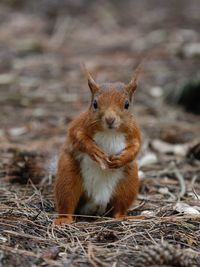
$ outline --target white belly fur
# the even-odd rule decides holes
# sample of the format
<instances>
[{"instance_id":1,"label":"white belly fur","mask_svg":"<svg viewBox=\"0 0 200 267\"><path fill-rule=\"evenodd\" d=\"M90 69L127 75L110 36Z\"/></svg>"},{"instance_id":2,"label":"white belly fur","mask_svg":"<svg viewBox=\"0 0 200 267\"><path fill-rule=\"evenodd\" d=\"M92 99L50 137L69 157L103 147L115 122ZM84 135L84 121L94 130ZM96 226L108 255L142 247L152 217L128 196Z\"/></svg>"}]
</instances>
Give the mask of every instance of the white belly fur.
<instances>
[{"instance_id":1,"label":"white belly fur","mask_svg":"<svg viewBox=\"0 0 200 267\"><path fill-rule=\"evenodd\" d=\"M117 185L119 181L123 176L123 168L115 170L107 169L104 170L94 161L86 154L81 154L81 172L83 180L83 185L86 193L91 200L91 203L86 204L82 211L83 213L90 214L93 212L104 213L107 205L111 197L113 192ZM104 150L108 155L111 155L119 153L124 149L126 145L125 141L125 137L122 133L118 133L111 130L111 131L97 133L94 137L94 139L98 146Z\"/></svg>"}]
</instances>

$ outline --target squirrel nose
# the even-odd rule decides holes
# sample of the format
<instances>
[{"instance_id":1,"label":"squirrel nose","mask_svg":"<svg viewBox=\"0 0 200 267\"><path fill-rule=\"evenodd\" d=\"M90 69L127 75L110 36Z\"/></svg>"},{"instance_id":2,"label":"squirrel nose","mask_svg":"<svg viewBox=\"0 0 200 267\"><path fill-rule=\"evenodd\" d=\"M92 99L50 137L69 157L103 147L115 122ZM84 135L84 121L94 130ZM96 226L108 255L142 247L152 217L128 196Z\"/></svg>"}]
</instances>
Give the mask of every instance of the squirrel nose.
<instances>
[{"instance_id":1,"label":"squirrel nose","mask_svg":"<svg viewBox=\"0 0 200 267\"><path fill-rule=\"evenodd\" d=\"M116 118L110 117L106 118L105 119L105 120L108 126L111 127L112 127L113 123L114 125L115 119Z\"/></svg>"}]
</instances>

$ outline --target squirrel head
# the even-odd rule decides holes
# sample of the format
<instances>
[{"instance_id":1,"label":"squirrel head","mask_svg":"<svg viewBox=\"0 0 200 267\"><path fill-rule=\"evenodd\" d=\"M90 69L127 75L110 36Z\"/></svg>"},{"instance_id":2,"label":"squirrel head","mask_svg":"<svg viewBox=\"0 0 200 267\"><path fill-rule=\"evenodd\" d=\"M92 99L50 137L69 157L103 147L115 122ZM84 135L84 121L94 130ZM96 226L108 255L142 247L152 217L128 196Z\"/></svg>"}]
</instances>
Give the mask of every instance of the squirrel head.
<instances>
[{"instance_id":1,"label":"squirrel head","mask_svg":"<svg viewBox=\"0 0 200 267\"><path fill-rule=\"evenodd\" d=\"M137 83L139 71L139 68L137 68L130 82L126 84L120 82L112 83L105 83L97 84L85 67L85 71L88 79L88 85L90 89L91 93L91 98L90 113L93 119L95 124L99 126L104 130L114 129L118 130L126 124L127 126L128 121L132 115L131 108L132 101L133 95L137 87Z\"/></svg>"}]
</instances>

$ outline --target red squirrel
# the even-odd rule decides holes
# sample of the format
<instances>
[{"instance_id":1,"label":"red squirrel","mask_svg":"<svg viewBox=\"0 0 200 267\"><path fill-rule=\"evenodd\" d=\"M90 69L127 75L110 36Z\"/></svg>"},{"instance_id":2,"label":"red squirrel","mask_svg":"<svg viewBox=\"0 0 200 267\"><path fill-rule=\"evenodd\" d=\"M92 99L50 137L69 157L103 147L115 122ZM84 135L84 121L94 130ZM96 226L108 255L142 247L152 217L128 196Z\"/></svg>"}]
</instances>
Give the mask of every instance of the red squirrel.
<instances>
[{"instance_id":1,"label":"red squirrel","mask_svg":"<svg viewBox=\"0 0 200 267\"><path fill-rule=\"evenodd\" d=\"M89 109L78 116L70 123L67 134L66 140L59 158L55 186L55 195L58 217L54 222L56 225L73 223L74 218L74 214L102 215L109 211L111 216L115 218L122 218L126 216L128 210L137 196L139 187L138 170L136 160L141 144L141 136L139 128L132 113L132 103L133 95L137 87L137 82L138 72L136 71L131 80L127 85L120 83L104 83L100 84L96 83L89 72L85 69L91 94L91 100Z\"/></svg>"}]
</instances>

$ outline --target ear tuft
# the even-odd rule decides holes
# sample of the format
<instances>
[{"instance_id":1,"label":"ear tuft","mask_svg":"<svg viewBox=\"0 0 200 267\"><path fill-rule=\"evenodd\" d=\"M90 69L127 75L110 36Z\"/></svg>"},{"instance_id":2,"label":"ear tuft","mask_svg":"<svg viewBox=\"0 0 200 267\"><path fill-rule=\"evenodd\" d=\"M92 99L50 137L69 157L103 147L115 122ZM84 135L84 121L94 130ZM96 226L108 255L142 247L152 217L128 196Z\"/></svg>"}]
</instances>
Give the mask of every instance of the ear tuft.
<instances>
[{"instance_id":1,"label":"ear tuft","mask_svg":"<svg viewBox=\"0 0 200 267\"><path fill-rule=\"evenodd\" d=\"M92 94L95 94L98 90L99 92L99 87L97 83L96 83L87 69L85 65L86 64L82 64L82 68L88 80L88 85L90 89Z\"/></svg>"},{"instance_id":2,"label":"ear tuft","mask_svg":"<svg viewBox=\"0 0 200 267\"><path fill-rule=\"evenodd\" d=\"M139 76L141 72L141 64L139 64L134 72L133 76L130 82L126 85L125 89L128 93L130 95L130 99L131 98L137 87L137 84Z\"/></svg>"}]
</instances>

